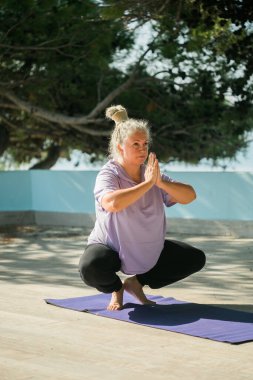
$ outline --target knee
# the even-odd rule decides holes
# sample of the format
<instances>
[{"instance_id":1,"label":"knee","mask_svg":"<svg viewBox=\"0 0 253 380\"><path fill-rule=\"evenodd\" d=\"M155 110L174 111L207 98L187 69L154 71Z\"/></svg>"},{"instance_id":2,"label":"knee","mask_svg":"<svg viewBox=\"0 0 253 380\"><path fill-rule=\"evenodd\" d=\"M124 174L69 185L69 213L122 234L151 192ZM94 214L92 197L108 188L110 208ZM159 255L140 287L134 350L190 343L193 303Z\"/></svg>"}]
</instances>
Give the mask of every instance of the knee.
<instances>
[{"instance_id":1,"label":"knee","mask_svg":"<svg viewBox=\"0 0 253 380\"><path fill-rule=\"evenodd\" d=\"M206 256L204 252L198 249L197 248L197 250L196 254L197 253L196 257L197 255L197 260L198 270L200 270L205 266L206 262Z\"/></svg>"},{"instance_id":2,"label":"knee","mask_svg":"<svg viewBox=\"0 0 253 380\"><path fill-rule=\"evenodd\" d=\"M93 254L95 253L88 251L85 251L80 260L79 265L79 270L81 277L82 278L84 282L89 282L89 278L93 278L95 274L100 270L98 269L103 267L103 259L97 255Z\"/></svg>"}]
</instances>

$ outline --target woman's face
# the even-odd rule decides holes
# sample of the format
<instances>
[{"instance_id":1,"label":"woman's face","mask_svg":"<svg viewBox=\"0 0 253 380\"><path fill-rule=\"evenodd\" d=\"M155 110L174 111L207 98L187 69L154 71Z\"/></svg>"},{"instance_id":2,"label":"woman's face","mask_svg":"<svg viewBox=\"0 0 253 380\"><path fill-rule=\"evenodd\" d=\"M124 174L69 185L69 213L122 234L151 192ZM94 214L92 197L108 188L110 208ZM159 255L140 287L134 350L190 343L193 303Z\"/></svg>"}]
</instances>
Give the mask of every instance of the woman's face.
<instances>
[{"instance_id":1,"label":"woman's face","mask_svg":"<svg viewBox=\"0 0 253 380\"><path fill-rule=\"evenodd\" d=\"M148 154L148 150L149 142L148 137L146 133L141 131L137 131L131 135L126 139L122 145L119 145L119 150L124 163L140 165L144 163L147 158Z\"/></svg>"}]
</instances>

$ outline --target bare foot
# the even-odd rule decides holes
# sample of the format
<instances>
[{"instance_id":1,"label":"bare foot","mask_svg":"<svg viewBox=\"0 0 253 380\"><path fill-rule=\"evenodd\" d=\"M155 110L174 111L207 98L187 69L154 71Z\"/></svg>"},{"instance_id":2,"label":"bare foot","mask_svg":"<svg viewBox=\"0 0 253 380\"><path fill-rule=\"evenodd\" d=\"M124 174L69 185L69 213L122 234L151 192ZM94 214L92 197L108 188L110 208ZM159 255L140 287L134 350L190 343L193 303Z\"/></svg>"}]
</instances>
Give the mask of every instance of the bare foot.
<instances>
[{"instance_id":1,"label":"bare foot","mask_svg":"<svg viewBox=\"0 0 253 380\"><path fill-rule=\"evenodd\" d=\"M107 305L107 310L121 310L123 306L123 298L124 288L122 285L122 288L117 292L113 292L112 295L111 300L108 306Z\"/></svg>"},{"instance_id":2,"label":"bare foot","mask_svg":"<svg viewBox=\"0 0 253 380\"><path fill-rule=\"evenodd\" d=\"M135 276L132 277L128 278L124 281L124 289L129 293L139 300L141 303L142 304L156 304L156 302L149 300L145 295L143 291L143 287L139 282Z\"/></svg>"}]
</instances>

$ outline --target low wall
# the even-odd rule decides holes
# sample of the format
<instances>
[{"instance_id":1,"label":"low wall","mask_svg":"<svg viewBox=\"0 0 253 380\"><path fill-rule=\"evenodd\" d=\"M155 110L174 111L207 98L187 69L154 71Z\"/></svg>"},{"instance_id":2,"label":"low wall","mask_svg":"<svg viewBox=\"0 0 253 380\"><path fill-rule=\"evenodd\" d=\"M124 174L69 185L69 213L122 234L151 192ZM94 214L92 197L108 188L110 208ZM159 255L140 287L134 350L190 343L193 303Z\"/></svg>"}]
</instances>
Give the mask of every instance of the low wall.
<instances>
[{"instance_id":1,"label":"low wall","mask_svg":"<svg viewBox=\"0 0 253 380\"><path fill-rule=\"evenodd\" d=\"M93 227L95 216L93 189L97 171L57 171L36 170L32 171L18 171L0 172L0 225L64 225ZM194 230L198 232L216 234L220 231L224 234L253 235L253 172L173 172L169 174L173 179L192 184L197 193L197 200L189 205L176 205L170 208L166 208L166 215L168 219L168 224L171 231L186 233Z\"/></svg>"}]
</instances>

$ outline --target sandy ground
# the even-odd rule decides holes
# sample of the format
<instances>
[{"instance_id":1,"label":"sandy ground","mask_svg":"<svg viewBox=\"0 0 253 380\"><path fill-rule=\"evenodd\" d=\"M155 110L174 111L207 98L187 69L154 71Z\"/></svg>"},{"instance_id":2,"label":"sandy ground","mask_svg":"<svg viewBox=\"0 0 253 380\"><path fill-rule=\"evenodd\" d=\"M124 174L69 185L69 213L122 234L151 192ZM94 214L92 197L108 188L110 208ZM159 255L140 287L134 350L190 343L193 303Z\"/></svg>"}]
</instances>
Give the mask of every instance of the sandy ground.
<instances>
[{"instance_id":1,"label":"sandy ground","mask_svg":"<svg viewBox=\"0 0 253 380\"><path fill-rule=\"evenodd\" d=\"M24 228L15 230L11 229L0 230L0 281L1 285L0 322L0 380L7 380L72 380L99 379L110 380L139 379L201 379L227 379L232 380L253 379L253 342L236 345L227 344L127 323L63 309L48 305L44 302L44 298L63 298L94 294L98 293L81 282L77 269L79 258L83 251L88 231L77 229L48 229ZM215 305L253 312L253 239L213 236L174 235L169 237L185 241L205 251L207 256L207 266L200 272L174 285L158 290L146 289L146 293L195 302Z\"/></svg>"}]
</instances>

